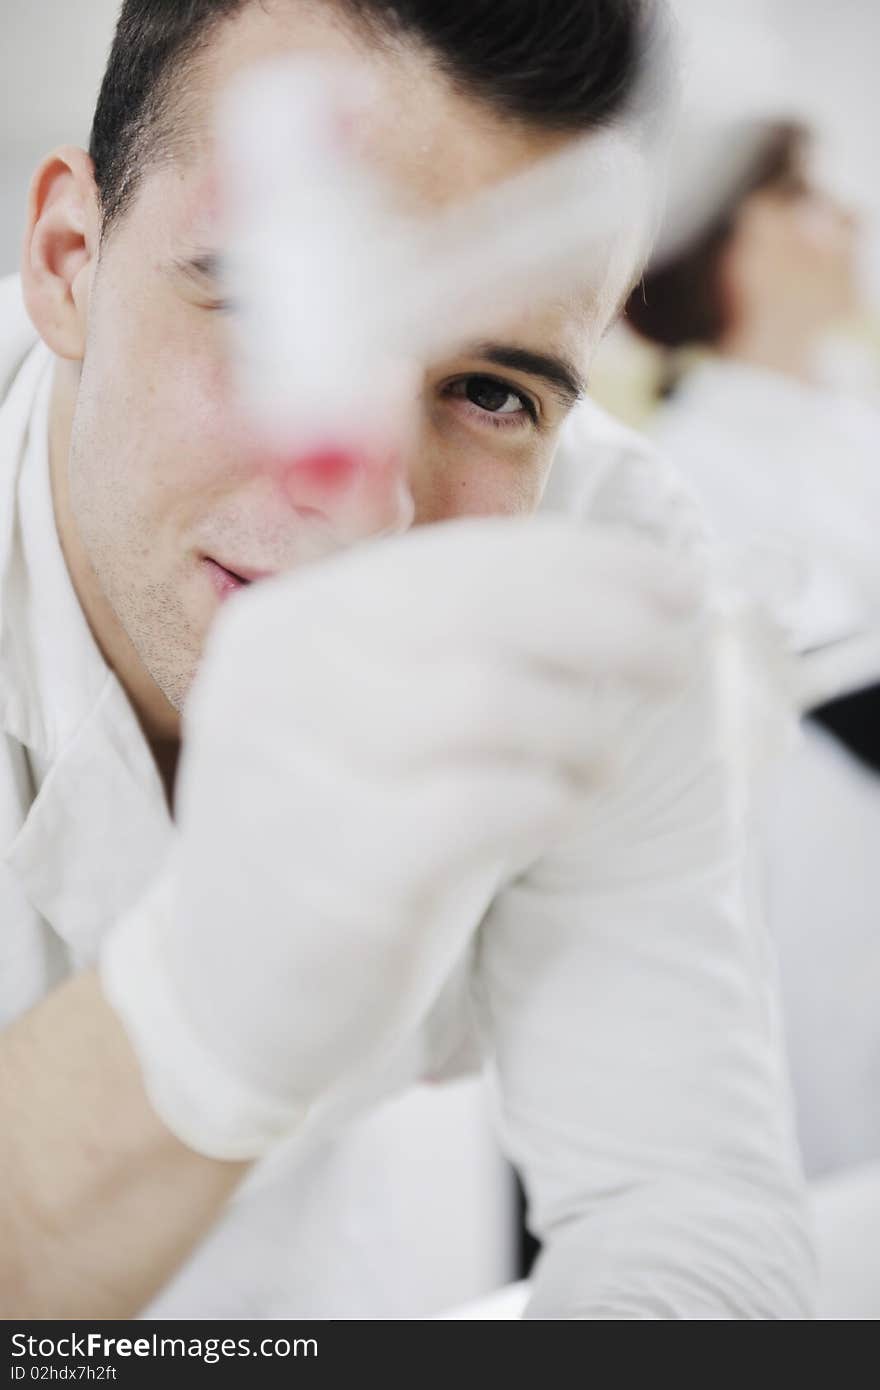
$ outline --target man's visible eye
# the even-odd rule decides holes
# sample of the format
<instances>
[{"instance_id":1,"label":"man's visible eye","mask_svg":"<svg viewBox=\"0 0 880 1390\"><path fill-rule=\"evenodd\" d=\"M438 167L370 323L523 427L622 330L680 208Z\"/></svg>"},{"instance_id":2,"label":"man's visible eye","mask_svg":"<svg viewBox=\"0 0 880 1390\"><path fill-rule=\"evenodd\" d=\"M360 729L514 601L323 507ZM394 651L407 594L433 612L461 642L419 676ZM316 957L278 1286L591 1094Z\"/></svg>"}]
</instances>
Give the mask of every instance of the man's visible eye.
<instances>
[{"instance_id":1,"label":"man's visible eye","mask_svg":"<svg viewBox=\"0 0 880 1390\"><path fill-rule=\"evenodd\" d=\"M492 423L498 425L523 425L527 419L537 424L538 412L533 401L524 393L516 389L509 383L489 375L476 374L460 378L446 387L444 394L451 398L465 401L478 412L491 419Z\"/></svg>"}]
</instances>

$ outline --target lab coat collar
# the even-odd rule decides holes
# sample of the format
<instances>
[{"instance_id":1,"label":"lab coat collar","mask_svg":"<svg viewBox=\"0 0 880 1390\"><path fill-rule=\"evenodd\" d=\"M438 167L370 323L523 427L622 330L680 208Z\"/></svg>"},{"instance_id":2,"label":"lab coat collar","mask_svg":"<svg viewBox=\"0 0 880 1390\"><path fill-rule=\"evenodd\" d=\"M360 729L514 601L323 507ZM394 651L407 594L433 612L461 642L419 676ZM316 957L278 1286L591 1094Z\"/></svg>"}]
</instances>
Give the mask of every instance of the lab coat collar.
<instances>
[{"instance_id":1,"label":"lab coat collar","mask_svg":"<svg viewBox=\"0 0 880 1390\"><path fill-rule=\"evenodd\" d=\"M130 703L97 648L73 589L57 536L48 467L48 404L53 368L52 354L27 331L17 282L0 283L0 381L6 389L0 408L0 729L28 750L37 793L22 828L0 853L30 902L83 962L92 958L103 931L141 894L157 870L170 844L171 825L157 768Z\"/></svg>"}]
</instances>

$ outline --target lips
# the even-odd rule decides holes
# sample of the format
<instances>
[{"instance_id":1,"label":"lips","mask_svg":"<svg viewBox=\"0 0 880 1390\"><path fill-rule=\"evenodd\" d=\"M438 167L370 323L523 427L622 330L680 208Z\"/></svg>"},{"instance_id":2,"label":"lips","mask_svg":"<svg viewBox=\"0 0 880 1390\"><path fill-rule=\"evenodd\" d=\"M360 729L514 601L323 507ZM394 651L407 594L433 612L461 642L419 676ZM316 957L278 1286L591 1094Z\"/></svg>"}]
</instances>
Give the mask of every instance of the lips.
<instances>
[{"instance_id":1,"label":"lips","mask_svg":"<svg viewBox=\"0 0 880 1390\"><path fill-rule=\"evenodd\" d=\"M213 562L243 583L251 583L272 577L272 571L259 570L237 564L231 565L224 565L218 561Z\"/></svg>"},{"instance_id":2,"label":"lips","mask_svg":"<svg viewBox=\"0 0 880 1390\"><path fill-rule=\"evenodd\" d=\"M220 598L225 599L245 586L271 576L266 572L243 567L231 568L210 557L204 557L202 563L215 590Z\"/></svg>"}]
</instances>

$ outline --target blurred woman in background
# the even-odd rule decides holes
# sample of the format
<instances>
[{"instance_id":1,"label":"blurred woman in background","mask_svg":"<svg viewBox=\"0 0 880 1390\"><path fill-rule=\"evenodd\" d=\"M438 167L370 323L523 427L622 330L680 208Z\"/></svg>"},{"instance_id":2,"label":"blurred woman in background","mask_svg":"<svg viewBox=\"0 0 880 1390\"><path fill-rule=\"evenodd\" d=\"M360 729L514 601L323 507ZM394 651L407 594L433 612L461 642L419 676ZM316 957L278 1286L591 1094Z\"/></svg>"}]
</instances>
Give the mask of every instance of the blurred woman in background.
<instances>
[{"instance_id":1,"label":"blurred woman in background","mask_svg":"<svg viewBox=\"0 0 880 1390\"><path fill-rule=\"evenodd\" d=\"M647 426L699 495L713 530L745 567L781 559L787 574L797 574L797 596L785 615L798 654L799 682L806 719L800 744L777 770L766 806L764 865L768 912L779 950L789 1047L806 1169L814 1176L880 1157L880 570L880 412L821 385L822 348L830 331L858 309L856 220L810 179L811 138L796 124L767 124L749 134L749 154L717 207L690 240L649 270L627 306L629 325L667 353L667 397ZM741 157L742 132L733 139Z\"/></svg>"}]
</instances>

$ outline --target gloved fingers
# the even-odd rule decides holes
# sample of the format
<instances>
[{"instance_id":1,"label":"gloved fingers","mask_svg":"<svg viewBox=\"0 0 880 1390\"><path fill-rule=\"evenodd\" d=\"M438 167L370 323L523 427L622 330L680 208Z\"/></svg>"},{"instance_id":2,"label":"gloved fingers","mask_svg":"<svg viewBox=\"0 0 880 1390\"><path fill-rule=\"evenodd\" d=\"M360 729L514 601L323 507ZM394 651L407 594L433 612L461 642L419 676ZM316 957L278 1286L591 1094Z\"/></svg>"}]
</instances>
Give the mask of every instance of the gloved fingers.
<instances>
[{"instance_id":1,"label":"gloved fingers","mask_svg":"<svg viewBox=\"0 0 880 1390\"><path fill-rule=\"evenodd\" d=\"M702 580L691 562L664 553L656 544L612 526L578 527L555 518L533 518L527 521L491 520L452 522L418 529L405 536L368 545L259 586L237 598L220 617L209 646L207 665L218 665L232 648L235 663L261 681L269 672L292 678L328 634L378 652L406 651L418 659L458 647L509 650L564 664L571 643L576 666L589 653L592 636L609 657L617 650L612 637L627 649L641 635L636 623L686 624L698 617L703 591Z\"/></svg>"},{"instance_id":2,"label":"gloved fingers","mask_svg":"<svg viewBox=\"0 0 880 1390\"><path fill-rule=\"evenodd\" d=\"M578 773L541 760L522 759L517 762L506 762L469 769L466 776L455 766L426 780L412 806L419 814L411 816L401 848L416 847L426 832L430 835L432 867L438 885L444 885L452 874L464 874L492 864L507 867L536 856L564 830L583 803L586 787Z\"/></svg>"},{"instance_id":3,"label":"gloved fingers","mask_svg":"<svg viewBox=\"0 0 880 1390\"><path fill-rule=\"evenodd\" d=\"M417 547L411 535L388 544L386 553L363 551L360 559L370 562L370 582L347 594L345 606L333 599L337 631L344 632L353 618L359 631L371 631L384 646L406 641L419 654L457 643L495 644L521 651L543 635L545 647L565 639L572 620L588 636L591 626L613 618L616 602L628 612L643 613L649 621L689 622L699 615L704 592L703 574L693 560L664 553L655 543L612 526L575 527L569 522L533 518L527 522L444 523L415 538L426 543Z\"/></svg>"},{"instance_id":4,"label":"gloved fingers","mask_svg":"<svg viewBox=\"0 0 880 1390\"><path fill-rule=\"evenodd\" d=\"M365 774L397 779L435 768L546 761L587 780L608 764L618 732L609 714L620 694L618 682L574 679L568 672L535 663L508 664L467 661L452 665L432 664L407 682L405 673L375 672L375 681L366 680L363 667L358 687L350 686L347 710L338 694L323 705L311 727L315 748L326 746L330 756Z\"/></svg>"}]
</instances>

